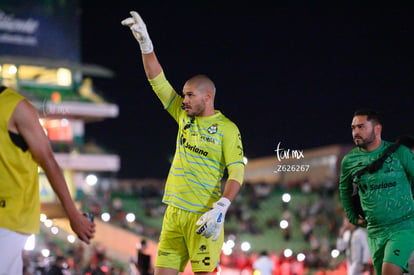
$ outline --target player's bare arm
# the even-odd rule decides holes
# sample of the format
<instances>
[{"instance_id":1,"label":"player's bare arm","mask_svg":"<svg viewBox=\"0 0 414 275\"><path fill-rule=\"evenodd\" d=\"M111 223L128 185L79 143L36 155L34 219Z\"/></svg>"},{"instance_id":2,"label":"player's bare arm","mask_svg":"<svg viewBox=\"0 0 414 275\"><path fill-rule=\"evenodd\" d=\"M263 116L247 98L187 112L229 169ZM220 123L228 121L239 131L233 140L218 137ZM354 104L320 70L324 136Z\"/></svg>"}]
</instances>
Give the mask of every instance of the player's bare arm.
<instances>
[{"instance_id":1,"label":"player's bare arm","mask_svg":"<svg viewBox=\"0 0 414 275\"><path fill-rule=\"evenodd\" d=\"M232 179L228 179L224 187L223 196L231 201L233 201L239 192L241 188L241 184L237 181Z\"/></svg>"},{"instance_id":2,"label":"player's bare arm","mask_svg":"<svg viewBox=\"0 0 414 275\"><path fill-rule=\"evenodd\" d=\"M121 24L129 27L135 38L139 43L142 54L142 58L145 72L148 79L152 79L161 74L162 68L155 54L153 49L153 45L144 22L138 13L134 11L129 12L131 16L122 21Z\"/></svg>"},{"instance_id":3,"label":"player's bare arm","mask_svg":"<svg viewBox=\"0 0 414 275\"><path fill-rule=\"evenodd\" d=\"M49 141L42 128L38 120L37 112L31 104L25 100L19 102L9 122L9 129L14 130L23 137L28 146L30 151L34 158L43 169L54 191L58 197L67 215L70 220L71 226L74 231L79 237L83 241L89 244L89 239L93 238L95 230L95 225L84 217L77 209L71 197L63 175L53 155Z\"/></svg>"}]
</instances>

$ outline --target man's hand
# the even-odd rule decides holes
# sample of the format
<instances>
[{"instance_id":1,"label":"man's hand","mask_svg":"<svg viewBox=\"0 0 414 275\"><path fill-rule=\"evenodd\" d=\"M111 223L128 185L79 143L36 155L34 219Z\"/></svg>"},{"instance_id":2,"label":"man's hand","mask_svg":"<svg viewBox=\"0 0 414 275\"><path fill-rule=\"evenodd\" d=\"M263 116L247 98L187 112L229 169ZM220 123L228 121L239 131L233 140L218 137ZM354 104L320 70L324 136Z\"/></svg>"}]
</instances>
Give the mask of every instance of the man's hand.
<instances>
[{"instance_id":1,"label":"man's hand","mask_svg":"<svg viewBox=\"0 0 414 275\"><path fill-rule=\"evenodd\" d=\"M95 230L95 223L89 219L88 218L88 217L84 215L79 212L77 212L72 215L68 217L70 221L70 225L72 229L81 240L87 244L90 244L90 239L94 238Z\"/></svg>"},{"instance_id":2,"label":"man's hand","mask_svg":"<svg viewBox=\"0 0 414 275\"><path fill-rule=\"evenodd\" d=\"M153 52L153 45L148 33L146 26L144 22L138 13L134 11L130 11L131 17L129 17L125 19L121 22L122 25L130 27L131 30L134 36L139 43L140 45L141 50L143 54L148 54L152 52Z\"/></svg>"},{"instance_id":3,"label":"man's hand","mask_svg":"<svg viewBox=\"0 0 414 275\"><path fill-rule=\"evenodd\" d=\"M367 222L360 214L357 221L357 224L358 226L366 228L367 226Z\"/></svg>"},{"instance_id":4,"label":"man's hand","mask_svg":"<svg viewBox=\"0 0 414 275\"><path fill-rule=\"evenodd\" d=\"M213 204L213 209L203 214L199 219L196 224L196 225L200 227L196 230L196 233L206 237L207 238L214 236L212 240L216 241L220 235L224 222L227 210L231 203L227 198L222 197L222 198Z\"/></svg>"}]
</instances>

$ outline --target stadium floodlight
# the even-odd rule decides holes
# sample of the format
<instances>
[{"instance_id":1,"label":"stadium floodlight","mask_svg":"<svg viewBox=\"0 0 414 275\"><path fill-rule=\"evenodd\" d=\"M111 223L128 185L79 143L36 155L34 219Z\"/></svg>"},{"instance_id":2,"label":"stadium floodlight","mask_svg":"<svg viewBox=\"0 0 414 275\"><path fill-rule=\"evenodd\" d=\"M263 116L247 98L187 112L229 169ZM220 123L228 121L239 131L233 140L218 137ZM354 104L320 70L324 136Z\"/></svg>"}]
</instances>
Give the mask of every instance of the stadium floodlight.
<instances>
[{"instance_id":1,"label":"stadium floodlight","mask_svg":"<svg viewBox=\"0 0 414 275\"><path fill-rule=\"evenodd\" d=\"M58 85L63 86L68 86L72 84L72 76L71 71L65 68L58 68L57 71L57 81Z\"/></svg>"},{"instance_id":2,"label":"stadium floodlight","mask_svg":"<svg viewBox=\"0 0 414 275\"><path fill-rule=\"evenodd\" d=\"M111 218L110 214L106 212L105 212L101 214L101 217L102 221L107 222L109 222Z\"/></svg>"},{"instance_id":3,"label":"stadium floodlight","mask_svg":"<svg viewBox=\"0 0 414 275\"><path fill-rule=\"evenodd\" d=\"M76 239L74 235L69 235L68 234L67 239L69 243L74 243Z\"/></svg>"},{"instance_id":4,"label":"stadium floodlight","mask_svg":"<svg viewBox=\"0 0 414 275\"><path fill-rule=\"evenodd\" d=\"M40 216L40 220L42 223L46 221L47 219L47 215L43 213L41 213Z\"/></svg>"},{"instance_id":5,"label":"stadium floodlight","mask_svg":"<svg viewBox=\"0 0 414 275\"><path fill-rule=\"evenodd\" d=\"M290 202L291 198L291 195L288 193L284 193L282 196L282 200L285 204L286 203Z\"/></svg>"},{"instance_id":6,"label":"stadium floodlight","mask_svg":"<svg viewBox=\"0 0 414 275\"><path fill-rule=\"evenodd\" d=\"M126 220L131 223L134 222L136 217L135 218L135 214L131 213L128 213L126 216Z\"/></svg>"},{"instance_id":7,"label":"stadium floodlight","mask_svg":"<svg viewBox=\"0 0 414 275\"><path fill-rule=\"evenodd\" d=\"M46 258L50 256L50 250L48 249L42 249L41 252L42 256Z\"/></svg>"},{"instance_id":8,"label":"stadium floodlight","mask_svg":"<svg viewBox=\"0 0 414 275\"><path fill-rule=\"evenodd\" d=\"M231 242L229 246L229 243L231 241L226 241L228 242L224 242L222 246L222 251L224 255L228 255L227 256L232 254L233 250L231 246ZM234 248L234 243L233 246Z\"/></svg>"},{"instance_id":9,"label":"stadium floodlight","mask_svg":"<svg viewBox=\"0 0 414 275\"><path fill-rule=\"evenodd\" d=\"M280 228L282 229L286 229L289 225L289 222L286 220L281 220L279 226L280 224Z\"/></svg>"},{"instance_id":10,"label":"stadium floodlight","mask_svg":"<svg viewBox=\"0 0 414 275\"><path fill-rule=\"evenodd\" d=\"M52 234L57 235L59 232L59 228L55 226L52 226L54 227L50 227L52 228L50 229Z\"/></svg>"},{"instance_id":11,"label":"stadium floodlight","mask_svg":"<svg viewBox=\"0 0 414 275\"><path fill-rule=\"evenodd\" d=\"M303 262L306 258L306 255L303 253L298 253L297 258L297 259L299 262Z\"/></svg>"},{"instance_id":12,"label":"stadium floodlight","mask_svg":"<svg viewBox=\"0 0 414 275\"><path fill-rule=\"evenodd\" d=\"M340 255L340 251L336 249L333 249L331 252L331 256L332 258L336 258Z\"/></svg>"},{"instance_id":13,"label":"stadium floodlight","mask_svg":"<svg viewBox=\"0 0 414 275\"><path fill-rule=\"evenodd\" d=\"M288 248L284 250L283 255L287 258L291 257L293 255L293 251L289 248Z\"/></svg>"},{"instance_id":14,"label":"stadium floodlight","mask_svg":"<svg viewBox=\"0 0 414 275\"><path fill-rule=\"evenodd\" d=\"M222 252L223 250L223 254L228 256L232 254L233 251L232 248L227 247L223 247Z\"/></svg>"},{"instance_id":15,"label":"stadium floodlight","mask_svg":"<svg viewBox=\"0 0 414 275\"><path fill-rule=\"evenodd\" d=\"M226 243L227 247L233 248L235 246L235 242L232 240L228 240Z\"/></svg>"},{"instance_id":16,"label":"stadium floodlight","mask_svg":"<svg viewBox=\"0 0 414 275\"><path fill-rule=\"evenodd\" d=\"M98 179L96 175L92 174L91 174L87 176L85 180L88 185L90 186L94 186L98 181Z\"/></svg>"},{"instance_id":17,"label":"stadium floodlight","mask_svg":"<svg viewBox=\"0 0 414 275\"><path fill-rule=\"evenodd\" d=\"M44 221L44 225L48 228L52 227L53 225L53 221L49 219L47 219Z\"/></svg>"},{"instance_id":18,"label":"stadium floodlight","mask_svg":"<svg viewBox=\"0 0 414 275\"><path fill-rule=\"evenodd\" d=\"M249 251L251 248L251 246L249 242L246 241L242 243L241 246L241 250L245 252Z\"/></svg>"},{"instance_id":19,"label":"stadium floodlight","mask_svg":"<svg viewBox=\"0 0 414 275\"><path fill-rule=\"evenodd\" d=\"M8 74L13 75L15 75L17 72L17 67L15 65L11 65L8 70Z\"/></svg>"}]
</instances>

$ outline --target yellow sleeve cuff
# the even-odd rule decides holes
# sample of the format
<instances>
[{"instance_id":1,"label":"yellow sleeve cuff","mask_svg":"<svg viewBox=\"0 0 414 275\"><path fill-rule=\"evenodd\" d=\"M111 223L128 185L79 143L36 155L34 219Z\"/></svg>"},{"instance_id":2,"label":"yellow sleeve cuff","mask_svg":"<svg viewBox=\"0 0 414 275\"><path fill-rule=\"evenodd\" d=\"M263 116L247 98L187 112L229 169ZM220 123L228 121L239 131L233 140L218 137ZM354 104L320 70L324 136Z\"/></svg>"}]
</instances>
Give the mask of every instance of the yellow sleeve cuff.
<instances>
[{"instance_id":1,"label":"yellow sleeve cuff","mask_svg":"<svg viewBox=\"0 0 414 275\"><path fill-rule=\"evenodd\" d=\"M148 79L148 81L149 81L151 85L156 85L161 83L167 80L166 79L166 78L163 71L161 71L161 73L155 77L151 79Z\"/></svg>"},{"instance_id":2,"label":"yellow sleeve cuff","mask_svg":"<svg viewBox=\"0 0 414 275\"><path fill-rule=\"evenodd\" d=\"M241 186L244 180L244 173L245 167L243 163L241 163L237 162L239 163L234 163L229 166L228 167L228 179L231 179L237 181Z\"/></svg>"}]
</instances>

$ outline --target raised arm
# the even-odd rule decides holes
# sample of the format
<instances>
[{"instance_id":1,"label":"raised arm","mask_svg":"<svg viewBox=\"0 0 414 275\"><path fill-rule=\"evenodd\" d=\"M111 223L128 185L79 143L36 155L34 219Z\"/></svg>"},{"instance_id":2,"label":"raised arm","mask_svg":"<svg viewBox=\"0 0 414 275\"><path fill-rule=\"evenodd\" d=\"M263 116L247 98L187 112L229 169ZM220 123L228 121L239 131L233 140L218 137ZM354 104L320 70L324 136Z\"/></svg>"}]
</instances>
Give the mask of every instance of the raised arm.
<instances>
[{"instance_id":1,"label":"raised arm","mask_svg":"<svg viewBox=\"0 0 414 275\"><path fill-rule=\"evenodd\" d=\"M142 59L145 72L148 79L153 79L157 76L162 72L162 68L154 52L153 45L148 33L145 23L137 12L131 10L130 14L131 16L122 21L121 24L127 26L131 29L132 33L137 41L139 43L142 55Z\"/></svg>"},{"instance_id":2,"label":"raised arm","mask_svg":"<svg viewBox=\"0 0 414 275\"><path fill-rule=\"evenodd\" d=\"M94 237L95 225L91 222L78 211L71 197L65 180L59 166L54 158L49 141L42 128L38 120L37 112L31 104L25 100L22 100L17 106L10 120L10 129L18 132L25 140L33 157L42 168L44 171L54 191L58 197L70 221L71 227L81 240L89 244L89 239Z\"/></svg>"}]
</instances>

